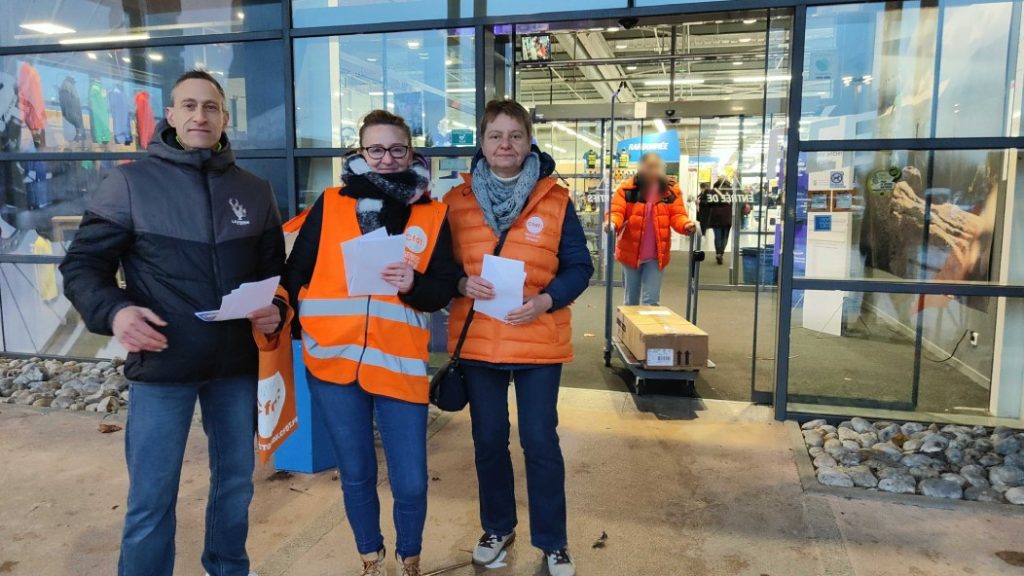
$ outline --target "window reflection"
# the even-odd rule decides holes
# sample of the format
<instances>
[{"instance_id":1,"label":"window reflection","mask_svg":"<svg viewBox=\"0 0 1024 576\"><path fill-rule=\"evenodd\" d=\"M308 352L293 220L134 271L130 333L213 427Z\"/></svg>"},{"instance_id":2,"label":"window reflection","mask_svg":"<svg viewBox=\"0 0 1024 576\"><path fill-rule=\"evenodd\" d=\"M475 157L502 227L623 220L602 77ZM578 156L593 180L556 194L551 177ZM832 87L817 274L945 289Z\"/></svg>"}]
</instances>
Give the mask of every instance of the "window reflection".
<instances>
[{"instance_id":1,"label":"window reflection","mask_svg":"<svg viewBox=\"0 0 1024 576\"><path fill-rule=\"evenodd\" d=\"M145 149L169 99L171 85L180 74L191 68L207 69L223 85L231 118L226 131L235 148L260 148L281 147L284 143L284 87L269 78L282 59L280 42L255 42L244 44L228 44L141 48L0 57L0 152L75 151L125 152Z\"/></svg>"},{"instance_id":2,"label":"window reflection","mask_svg":"<svg viewBox=\"0 0 1024 576\"><path fill-rule=\"evenodd\" d=\"M181 0L174 2L140 2L125 0L64 0L60 2L13 1L0 3L0 46L23 46L45 44L86 44L111 41L140 42L151 38L184 36L277 29L281 27L281 9L279 0Z\"/></svg>"},{"instance_id":3,"label":"window reflection","mask_svg":"<svg viewBox=\"0 0 1024 576\"><path fill-rule=\"evenodd\" d=\"M949 0L938 3L909 2L867 3L809 8L807 23L801 135L803 139L906 138L989 136L1011 135L1009 117L1019 118L1020 102L1013 100L1020 75L1019 46L1013 35L1020 22L1019 1L974 2L969 0ZM940 59L936 79L936 58Z\"/></svg>"},{"instance_id":4,"label":"window reflection","mask_svg":"<svg viewBox=\"0 0 1024 576\"><path fill-rule=\"evenodd\" d=\"M358 147L358 124L365 114L374 109L387 109L404 117L411 128L414 145L423 147L475 145L476 106L474 29L460 29L328 37L297 40L295 44L296 131L298 147Z\"/></svg>"},{"instance_id":5,"label":"window reflection","mask_svg":"<svg viewBox=\"0 0 1024 576\"><path fill-rule=\"evenodd\" d=\"M455 2L432 0L406 0L400 3L400 9L395 9L396 3L392 0L292 0L292 16L294 27L305 27L422 20L465 18L473 16L474 0L459 0Z\"/></svg>"},{"instance_id":6,"label":"window reflection","mask_svg":"<svg viewBox=\"0 0 1024 576\"><path fill-rule=\"evenodd\" d=\"M941 282L1002 282L1006 272L999 258L1005 228L1017 226L1014 220L1005 218L1003 205L1016 193L1016 185L1008 180L1009 159L1016 161L1016 154L1009 151L921 151L841 153L823 152L806 156L806 173L801 175L798 203L798 252L806 248L806 267L797 266L797 276L846 279L919 280Z\"/></svg>"}]
</instances>

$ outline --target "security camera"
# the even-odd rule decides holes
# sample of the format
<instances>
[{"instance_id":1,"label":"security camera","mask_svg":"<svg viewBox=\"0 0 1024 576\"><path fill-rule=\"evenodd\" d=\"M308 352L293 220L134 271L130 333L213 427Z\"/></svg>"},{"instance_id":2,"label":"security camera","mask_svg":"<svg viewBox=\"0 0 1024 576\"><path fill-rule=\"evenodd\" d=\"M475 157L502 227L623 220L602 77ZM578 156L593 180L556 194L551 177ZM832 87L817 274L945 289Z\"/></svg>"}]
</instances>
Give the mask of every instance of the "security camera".
<instances>
[{"instance_id":1,"label":"security camera","mask_svg":"<svg viewBox=\"0 0 1024 576\"><path fill-rule=\"evenodd\" d=\"M677 124L680 122L680 118L675 117L676 109L665 109L666 122L670 124Z\"/></svg>"},{"instance_id":2,"label":"security camera","mask_svg":"<svg viewBox=\"0 0 1024 576\"><path fill-rule=\"evenodd\" d=\"M618 20L619 23L624 29L629 30L635 28L639 23L639 19L635 17L624 17Z\"/></svg>"},{"instance_id":3,"label":"security camera","mask_svg":"<svg viewBox=\"0 0 1024 576\"><path fill-rule=\"evenodd\" d=\"M665 112L666 117L670 118L674 116L677 110L673 109L666 109Z\"/></svg>"}]
</instances>

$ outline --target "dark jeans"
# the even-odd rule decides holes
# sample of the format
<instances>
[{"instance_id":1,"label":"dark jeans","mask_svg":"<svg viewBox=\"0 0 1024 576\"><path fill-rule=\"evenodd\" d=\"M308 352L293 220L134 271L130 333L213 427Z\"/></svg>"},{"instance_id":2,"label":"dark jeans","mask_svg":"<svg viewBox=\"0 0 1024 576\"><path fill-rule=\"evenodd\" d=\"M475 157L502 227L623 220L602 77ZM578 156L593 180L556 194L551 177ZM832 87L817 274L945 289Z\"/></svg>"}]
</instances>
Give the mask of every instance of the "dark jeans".
<instances>
[{"instance_id":1,"label":"dark jeans","mask_svg":"<svg viewBox=\"0 0 1024 576\"><path fill-rule=\"evenodd\" d=\"M546 552L562 549L567 545L566 520L565 469L557 432L558 419L557 404L562 365L511 368L485 363L462 364L468 385L479 489L481 524L485 532L498 535L509 535L518 524L513 469L509 448L510 426L508 407L508 387L511 379L515 381L520 442L525 456L532 545Z\"/></svg>"},{"instance_id":2,"label":"dark jeans","mask_svg":"<svg viewBox=\"0 0 1024 576\"><path fill-rule=\"evenodd\" d=\"M360 554L371 554L380 550L384 543L380 525L380 504L377 490L378 466L373 431L375 417L383 444L394 503L393 518L397 534L396 550L403 558L420 555L427 508L427 483L426 438L428 407L382 396L371 395L357 385L340 385L319 380L307 370L312 400L317 403L337 459L346 513Z\"/></svg>"},{"instance_id":3,"label":"dark jeans","mask_svg":"<svg viewBox=\"0 0 1024 576\"><path fill-rule=\"evenodd\" d=\"M715 251L717 255L722 255L724 254L731 230L731 226L712 226L711 228L714 232L714 237Z\"/></svg>"},{"instance_id":4,"label":"dark jeans","mask_svg":"<svg viewBox=\"0 0 1024 576\"><path fill-rule=\"evenodd\" d=\"M118 570L119 576L171 576L174 567L176 518L175 510L184 453L197 399L200 403L204 430L208 436L210 476L210 490L206 513L205 540L202 565L211 576L247 576L250 566L245 546L248 532L248 509L253 496L254 442L256 419L257 379L256 374L194 383L131 383L125 446L130 485Z\"/></svg>"}]
</instances>

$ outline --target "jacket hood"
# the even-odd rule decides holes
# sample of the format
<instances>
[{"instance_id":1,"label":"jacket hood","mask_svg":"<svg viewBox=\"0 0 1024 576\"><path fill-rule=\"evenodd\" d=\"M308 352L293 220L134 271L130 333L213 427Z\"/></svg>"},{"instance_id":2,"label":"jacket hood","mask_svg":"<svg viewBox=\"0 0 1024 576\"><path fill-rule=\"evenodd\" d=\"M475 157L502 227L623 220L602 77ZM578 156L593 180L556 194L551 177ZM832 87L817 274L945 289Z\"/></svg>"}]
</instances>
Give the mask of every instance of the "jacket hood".
<instances>
[{"instance_id":1,"label":"jacket hood","mask_svg":"<svg viewBox=\"0 0 1024 576\"><path fill-rule=\"evenodd\" d=\"M229 141L226 134L222 134L220 142L222 148L218 151L207 149L184 150L177 143L177 134L175 128L170 126L164 118L157 124L147 150L150 155L178 164L192 167L196 169L220 171L227 169L235 163L235 157Z\"/></svg>"},{"instance_id":2,"label":"jacket hood","mask_svg":"<svg viewBox=\"0 0 1024 576\"><path fill-rule=\"evenodd\" d=\"M540 163L539 178L545 178L551 176L555 171L556 163L552 156L543 151L534 143L531 147L531 152L535 153L539 156ZM481 149L478 149L471 163L470 174L474 172L477 165L484 157Z\"/></svg>"}]
</instances>

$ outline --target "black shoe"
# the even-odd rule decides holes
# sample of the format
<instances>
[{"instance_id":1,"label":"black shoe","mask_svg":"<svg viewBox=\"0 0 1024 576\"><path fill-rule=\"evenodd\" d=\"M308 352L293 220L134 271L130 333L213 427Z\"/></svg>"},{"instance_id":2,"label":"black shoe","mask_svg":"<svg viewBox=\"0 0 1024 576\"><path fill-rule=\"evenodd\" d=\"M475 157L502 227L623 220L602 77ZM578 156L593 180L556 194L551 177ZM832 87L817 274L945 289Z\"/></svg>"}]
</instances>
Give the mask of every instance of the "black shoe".
<instances>
[{"instance_id":1,"label":"black shoe","mask_svg":"<svg viewBox=\"0 0 1024 576\"><path fill-rule=\"evenodd\" d=\"M718 265L722 265L723 263L723 255L719 254L717 255L716 256L716 262Z\"/></svg>"}]
</instances>

